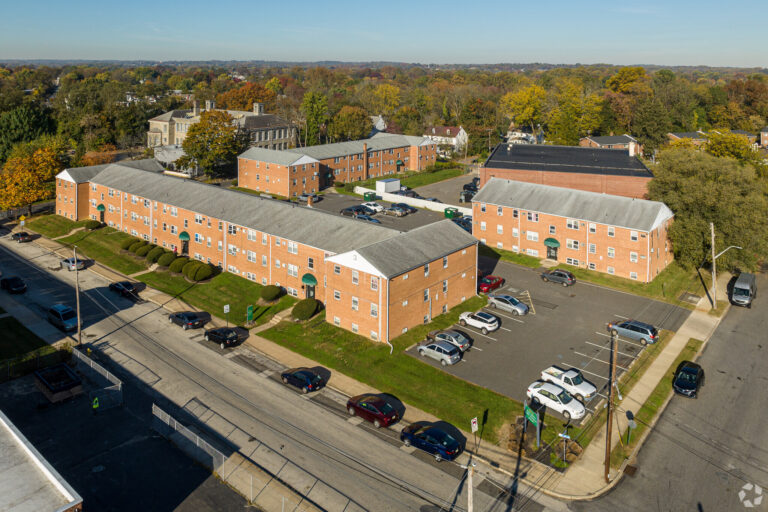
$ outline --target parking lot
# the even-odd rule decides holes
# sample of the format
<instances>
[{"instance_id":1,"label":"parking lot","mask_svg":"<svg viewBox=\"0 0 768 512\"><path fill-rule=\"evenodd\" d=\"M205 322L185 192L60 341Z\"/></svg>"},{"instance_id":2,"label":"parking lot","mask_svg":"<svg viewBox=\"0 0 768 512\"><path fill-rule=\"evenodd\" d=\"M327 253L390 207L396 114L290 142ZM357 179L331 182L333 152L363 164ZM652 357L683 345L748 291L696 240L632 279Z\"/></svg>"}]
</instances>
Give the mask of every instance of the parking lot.
<instances>
[{"instance_id":1,"label":"parking lot","mask_svg":"<svg viewBox=\"0 0 768 512\"><path fill-rule=\"evenodd\" d=\"M464 185L470 183L477 174L470 174L415 188L414 190L423 197L427 198L432 197L436 198L449 205L471 207L471 204L459 204L459 195L462 190Z\"/></svg>"},{"instance_id":2,"label":"parking lot","mask_svg":"<svg viewBox=\"0 0 768 512\"><path fill-rule=\"evenodd\" d=\"M676 331L689 314L688 310L657 301L580 282L567 288L557 284L542 282L540 272L499 261L494 268L483 269L504 278L504 286L492 293L504 293L517 297L531 307L529 315L517 317L507 312L485 308L500 319L500 329L485 335L473 327L456 325L455 328L467 333L474 341L472 348L464 354L460 362L443 369L461 378L491 389L520 401L526 400L526 388L540 377L541 371L553 365L565 369L575 368L581 370L585 378L596 386L599 394L605 396L610 357L610 337L605 324L631 318L652 324L661 329ZM617 344L617 369L619 374L623 373L644 347L638 342L621 338ZM601 400L599 396L587 405L588 412ZM440 367L439 363L431 359L421 358L424 362ZM418 358L415 346L408 351Z\"/></svg>"}]
</instances>

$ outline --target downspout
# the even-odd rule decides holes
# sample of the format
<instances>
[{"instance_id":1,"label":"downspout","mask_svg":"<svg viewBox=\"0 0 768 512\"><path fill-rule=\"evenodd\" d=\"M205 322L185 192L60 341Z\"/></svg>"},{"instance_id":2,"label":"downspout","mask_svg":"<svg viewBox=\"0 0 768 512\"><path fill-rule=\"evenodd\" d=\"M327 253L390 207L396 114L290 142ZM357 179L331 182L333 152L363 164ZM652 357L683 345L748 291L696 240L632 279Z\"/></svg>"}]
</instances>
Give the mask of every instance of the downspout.
<instances>
[{"instance_id":1,"label":"downspout","mask_svg":"<svg viewBox=\"0 0 768 512\"><path fill-rule=\"evenodd\" d=\"M651 231L647 232L647 236L646 259L647 263L646 267L646 281L644 282L648 283L649 282L650 272L650 243Z\"/></svg>"},{"instance_id":2,"label":"downspout","mask_svg":"<svg viewBox=\"0 0 768 512\"><path fill-rule=\"evenodd\" d=\"M227 236L228 224L222 220L223 241L223 245L222 249L223 253L223 270L227 270L227 253L228 249L227 244L227 239L226 234Z\"/></svg>"},{"instance_id":3,"label":"downspout","mask_svg":"<svg viewBox=\"0 0 768 512\"><path fill-rule=\"evenodd\" d=\"M120 217L121 221L120 226L120 230L123 231L123 221L125 213L124 211L123 204L123 194L120 190L119 192L120 198Z\"/></svg>"},{"instance_id":4,"label":"downspout","mask_svg":"<svg viewBox=\"0 0 768 512\"><path fill-rule=\"evenodd\" d=\"M478 289L477 278L479 267L479 241L475 243L476 251L476 268L474 273L472 277L472 279L474 282L475 296L479 296Z\"/></svg>"},{"instance_id":5,"label":"downspout","mask_svg":"<svg viewBox=\"0 0 768 512\"><path fill-rule=\"evenodd\" d=\"M586 224L586 259L587 269L589 269L589 253L590 255L589 248L590 248L589 243L589 221L587 221Z\"/></svg>"},{"instance_id":6,"label":"downspout","mask_svg":"<svg viewBox=\"0 0 768 512\"><path fill-rule=\"evenodd\" d=\"M78 203L79 184L75 182L75 209L74 220L77 221L79 220L78 211L79 204ZM31 206L30 208L30 214L31 212Z\"/></svg>"},{"instance_id":7,"label":"downspout","mask_svg":"<svg viewBox=\"0 0 768 512\"><path fill-rule=\"evenodd\" d=\"M268 266L269 284L273 284L272 277L272 258L271 254L272 250L272 241L268 235L268 243L269 251Z\"/></svg>"},{"instance_id":8,"label":"downspout","mask_svg":"<svg viewBox=\"0 0 768 512\"><path fill-rule=\"evenodd\" d=\"M390 348L390 355L392 355L394 347L389 340L389 320L390 298L390 283L389 278L386 278L387 294L387 311L386 316L387 314L386 329L386 342Z\"/></svg>"}]
</instances>

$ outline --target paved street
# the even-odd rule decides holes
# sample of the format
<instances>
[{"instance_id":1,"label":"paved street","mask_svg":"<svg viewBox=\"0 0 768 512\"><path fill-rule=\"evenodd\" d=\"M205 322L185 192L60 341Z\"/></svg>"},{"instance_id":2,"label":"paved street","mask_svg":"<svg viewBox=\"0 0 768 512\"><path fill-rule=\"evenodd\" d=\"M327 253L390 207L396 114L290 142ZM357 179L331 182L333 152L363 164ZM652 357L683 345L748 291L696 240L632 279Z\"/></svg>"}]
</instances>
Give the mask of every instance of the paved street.
<instances>
[{"instance_id":1,"label":"paved street","mask_svg":"<svg viewBox=\"0 0 768 512\"><path fill-rule=\"evenodd\" d=\"M417 213L409 214L403 217L388 216L383 213L378 213L372 217L379 220L382 226L405 231L409 230L442 220L446 217L441 213L424 209L418 209ZM328 192L323 195L323 199L314 204L313 207L338 215L341 210L350 206L359 205L365 202L362 198L338 193ZM377 200L376 202L385 207L389 207L391 203L385 201ZM360 220L359 222L368 222Z\"/></svg>"},{"instance_id":2,"label":"paved street","mask_svg":"<svg viewBox=\"0 0 768 512\"><path fill-rule=\"evenodd\" d=\"M640 452L637 461L638 470L634 477L626 476L611 493L593 502L572 504L571 509L579 511L694 511L713 512L747 510L768 511L768 436L764 413L768 408L768 397L765 392L768 375L768 344L764 335L768 329L768 301L759 295L768 287L767 276L760 274L758 278L758 296L751 310L733 307L713 335L699 362L706 371L706 384L697 400L675 396L661 417L655 429ZM748 483L762 487L764 496L759 506L747 509L740 501L739 492ZM744 500L756 497L754 492L746 489Z\"/></svg>"}]
</instances>

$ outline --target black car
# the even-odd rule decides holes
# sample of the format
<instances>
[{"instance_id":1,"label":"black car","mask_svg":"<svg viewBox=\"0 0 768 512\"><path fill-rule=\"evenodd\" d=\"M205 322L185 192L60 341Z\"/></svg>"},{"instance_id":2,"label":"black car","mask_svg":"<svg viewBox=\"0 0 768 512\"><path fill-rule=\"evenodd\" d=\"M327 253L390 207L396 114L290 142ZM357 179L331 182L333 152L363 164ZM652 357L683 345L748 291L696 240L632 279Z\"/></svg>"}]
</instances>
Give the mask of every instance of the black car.
<instances>
[{"instance_id":1,"label":"black car","mask_svg":"<svg viewBox=\"0 0 768 512\"><path fill-rule=\"evenodd\" d=\"M343 209L339 212L342 216L346 216L355 217L359 215L365 215L372 216L376 213L373 209L360 205L355 205Z\"/></svg>"},{"instance_id":2,"label":"black car","mask_svg":"<svg viewBox=\"0 0 768 512\"><path fill-rule=\"evenodd\" d=\"M311 391L317 391L325 385L324 379L320 374L309 368L301 367L287 370L280 375L283 383L297 387L305 394Z\"/></svg>"},{"instance_id":3,"label":"black car","mask_svg":"<svg viewBox=\"0 0 768 512\"><path fill-rule=\"evenodd\" d=\"M228 327L223 327L209 330L205 332L204 339L219 344L221 349L236 345L240 339L236 329Z\"/></svg>"},{"instance_id":4,"label":"black car","mask_svg":"<svg viewBox=\"0 0 768 512\"><path fill-rule=\"evenodd\" d=\"M32 237L29 233L25 232L18 232L13 234L12 233L11 239L16 241L19 243L23 243L32 241Z\"/></svg>"},{"instance_id":5,"label":"black car","mask_svg":"<svg viewBox=\"0 0 768 512\"><path fill-rule=\"evenodd\" d=\"M459 203L466 203L471 202L472 199L476 193L476 191L464 190L460 192L459 199Z\"/></svg>"},{"instance_id":6,"label":"black car","mask_svg":"<svg viewBox=\"0 0 768 512\"><path fill-rule=\"evenodd\" d=\"M412 424L402 429L400 439L407 446L413 446L433 455L436 461L447 460L453 460L462 452L462 447L460 443L449 434L442 429L427 422L421 421Z\"/></svg>"},{"instance_id":7,"label":"black car","mask_svg":"<svg viewBox=\"0 0 768 512\"><path fill-rule=\"evenodd\" d=\"M15 294L23 293L28 289L25 283L19 276L12 276L14 277L4 278L0 280L0 289L6 290L8 293Z\"/></svg>"},{"instance_id":8,"label":"black car","mask_svg":"<svg viewBox=\"0 0 768 512\"><path fill-rule=\"evenodd\" d=\"M471 234L472 232L472 222L470 218L462 217L463 218L452 219L453 222L466 231Z\"/></svg>"},{"instance_id":9,"label":"black car","mask_svg":"<svg viewBox=\"0 0 768 512\"><path fill-rule=\"evenodd\" d=\"M572 273L566 270L558 269L554 269L543 272L541 275L542 280L546 282L553 282L562 284L564 286L570 286L576 283L575 277Z\"/></svg>"},{"instance_id":10,"label":"black car","mask_svg":"<svg viewBox=\"0 0 768 512\"><path fill-rule=\"evenodd\" d=\"M197 328L202 327L205 323L205 319L200 314L193 312L180 312L176 313L169 314L169 321L174 324L181 326L185 330L192 328Z\"/></svg>"},{"instance_id":11,"label":"black car","mask_svg":"<svg viewBox=\"0 0 768 512\"><path fill-rule=\"evenodd\" d=\"M463 186L463 190L466 191L475 192L475 194L478 190L478 187L474 181L468 183Z\"/></svg>"},{"instance_id":12,"label":"black car","mask_svg":"<svg viewBox=\"0 0 768 512\"><path fill-rule=\"evenodd\" d=\"M137 298L137 291L133 283L129 281L122 281L120 282L114 282L109 285L109 290L117 293L127 298Z\"/></svg>"},{"instance_id":13,"label":"black car","mask_svg":"<svg viewBox=\"0 0 768 512\"><path fill-rule=\"evenodd\" d=\"M697 398L699 388L704 385L705 376L704 371L700 365L690 361L682 361L678 366L674 374L673 381L673 388L675 393L692 398Z\"/></svg>"},{"instance_id":14,"label":"black car","mask_svg":"<svg viewBox=\"0 0 768 512\"><path fill-rule=\"evenodd\" d=\"M416 213L418 211L416 208L404 203L395 203L391 206L397 207L405 211L410 214L412 213Z\"/></svg>"}]
</instances>

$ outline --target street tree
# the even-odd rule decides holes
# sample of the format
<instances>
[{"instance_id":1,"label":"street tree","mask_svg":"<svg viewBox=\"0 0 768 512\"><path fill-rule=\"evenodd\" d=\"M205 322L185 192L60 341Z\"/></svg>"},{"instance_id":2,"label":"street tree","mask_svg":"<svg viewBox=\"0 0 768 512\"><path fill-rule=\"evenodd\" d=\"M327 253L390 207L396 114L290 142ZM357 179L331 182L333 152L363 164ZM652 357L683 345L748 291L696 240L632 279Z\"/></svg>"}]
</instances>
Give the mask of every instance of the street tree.
<instances>
[{"instance_id":1,"label":"street tree","mask_svg":"<svg viewBox=\"0 0 768 512\"><path fill-rule=\"evenodd\" d=\"M546 91L541 87L537 85L532 85L513 92L507 93L500 99L500 107L502 114L508 118L517 125L529 127L534 134L538 127L544 120L544 105L546 98Z\"/></svg>"},{"instance_id":2,"label":"street tree","mask_svg":"<svg viewBox=\"0 0 768 512\"><path fill-rule=\"evenodd\" d=\"M330 134L333 140L345 141L361 139L367 136L371 130L371 121L365 110L359 107L348 106L344 106L333 118L330 124Z\"/></svg>"},{"instance_id":3,"label":"street tree","mask_svg":"<svg viewBox=\"0 0 768 512\"><path fill-rule=\"evenodd\" d=\"M320 144L320 138L321 130L325 129L325 125L329 118L327 98L322 94L310 91L304 94L300 109L305 121L305 145L309 146Z\"/></svg>"},{"instance_id":4,"label":"street tree","mask_svg":"<svg viewBox=\"0 0 768 512\"><path fill-rule=\"evenodd\" d=\"M396 111L400 104L400 88L396 86L388 84L381 84L374 89L372 95L372 106L375 114L382 114L386 116L391 116Z\"/></svg>"},{"instance_id":5,"label":"street tree","mask_svg":"<svg viewBox=\"0 0 768 512\"><path fill-rule=\"evenodd\" d=\"M0 208L5 209L28 207L31 215L31 206L34 202L50 198L53 194L55 175L64 168L55 151L50 148L42 148L30 153L11 156L6 162L0 175Z\"/></svg>"},{"instance_id":6,"label":"street tree","mask_svg":"<svg viewBox=\"0 0 768 512\"><path fill-rule=\"evenodd\" d=\"M13 146L18 143L31 141L43 135L52 133L55 129L55 124L52 118L45 109L32 104L24 104L0 115L0 163L5 161Z\"/></svg>"},{"instance_id":7,"label":"street tree","mask_svg":"<svg viewBox=\"0 0 768 512\"><path fill-rule=\"evenodd\" d=\"M182 144L185 155L175 162L182 167L199 167L210 176L218 166L235 163L237 155L246 149L247 141L234 123L232 118L227 112L216 110L203 112L200 121L190 126L188 133Z\"/></svg>"}]
</instances>

